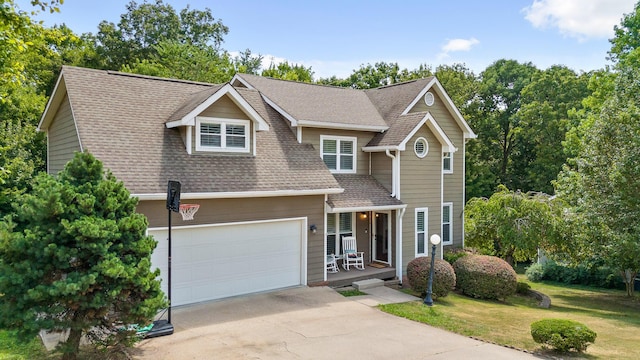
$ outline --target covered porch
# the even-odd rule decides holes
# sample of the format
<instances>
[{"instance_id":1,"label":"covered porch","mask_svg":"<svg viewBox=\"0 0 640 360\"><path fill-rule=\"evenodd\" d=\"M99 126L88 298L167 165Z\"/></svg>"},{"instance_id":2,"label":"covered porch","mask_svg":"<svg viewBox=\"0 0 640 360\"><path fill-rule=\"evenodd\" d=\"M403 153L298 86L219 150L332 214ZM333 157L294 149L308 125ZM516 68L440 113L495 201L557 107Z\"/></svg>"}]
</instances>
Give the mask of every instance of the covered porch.
<instances>
[{"instance_id":1,"label":"covered porch","mask_svg":"<svg viewBox=\"0 0 640 360\"><path fill-rule=\"evenodd\" d=\"M344 190L343 193L329 195L326 202L326 242L325 246L327 262L325 268L325 278L329 286L336 287L350 285L354 281L377 278L384 280L402 277L401 252L401 236L398 231L401 227L401 219L406 205L396 198L391 196L388 190L371 175L337 174L334 176ZM343 266L344 252L344 237L355 237L357 245L357 251L363 253L364 270L351 266L348 272ZM335 256L338 270L328 264Z\"/></svg>"},{"instance_id":2,"label":"covered porch","mask_svg":"<svg viewBox=\"0 0 640 360\"><path fill-rule=\"evenodd\" d=\"M328 273L327 276L328 286L335 288L339 287L350 286L353 282L363 280L372 279L391 280L396 278L396 269L390 266L384 267L375 267L370 264L365 264L364 270L358 270L354 269L349 271L345 271L341 267L341 271L334 273Z\"/></svg>"}]
</instances>

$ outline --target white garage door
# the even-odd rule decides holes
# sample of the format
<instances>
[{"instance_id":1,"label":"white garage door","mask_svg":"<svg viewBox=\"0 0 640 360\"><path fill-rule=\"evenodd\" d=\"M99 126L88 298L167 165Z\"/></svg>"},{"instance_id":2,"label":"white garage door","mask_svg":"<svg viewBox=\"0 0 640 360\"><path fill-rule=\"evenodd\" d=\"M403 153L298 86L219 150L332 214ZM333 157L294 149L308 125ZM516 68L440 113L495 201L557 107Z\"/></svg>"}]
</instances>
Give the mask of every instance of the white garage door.
<instances>
[{"instance_id":1,"label":"white garage door","mask_svg":"<svg viewBox=\"0 0 640 360\"><path fill-rule=\"evenodd\" d=\"M306 284L305 259L305 219L281 220L172 228L172 305L175 306L238 295ZM168 233L166 229L158 230L149 229L149 234L154 236L159 243L152 256L152 268L160 268L161 272L163 292L167 293L167 281Z\"/></svg>"}]
</instances>

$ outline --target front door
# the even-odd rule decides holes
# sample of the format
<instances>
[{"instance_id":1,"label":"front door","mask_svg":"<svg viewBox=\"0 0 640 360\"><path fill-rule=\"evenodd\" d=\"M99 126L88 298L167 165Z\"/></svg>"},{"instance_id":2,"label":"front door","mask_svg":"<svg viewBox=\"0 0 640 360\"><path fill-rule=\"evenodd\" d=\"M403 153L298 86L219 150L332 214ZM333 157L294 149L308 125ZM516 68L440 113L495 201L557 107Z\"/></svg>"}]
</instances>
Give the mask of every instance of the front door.
<instances>
[{"instance_id":1,"label":"front door","mask_svg":"<svg viewBox=\"0 0 640 360\"><path fill-rule=\"evenodd\" d=\"M373 236L373 257L374 261L390 264L391 255L390 252L390 217L389 213L383 212L374 213Z\"/></svg>"}]
</instances>

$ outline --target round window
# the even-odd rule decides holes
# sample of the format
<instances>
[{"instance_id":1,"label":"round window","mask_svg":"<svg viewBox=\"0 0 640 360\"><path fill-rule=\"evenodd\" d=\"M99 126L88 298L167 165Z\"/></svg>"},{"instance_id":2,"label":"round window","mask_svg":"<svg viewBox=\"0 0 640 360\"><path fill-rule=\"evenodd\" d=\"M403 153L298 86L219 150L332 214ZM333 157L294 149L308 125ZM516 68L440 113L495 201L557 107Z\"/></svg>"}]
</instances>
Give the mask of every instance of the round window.
<instances>
[{"instance_id":1,"label":"round window","mask_svg":"<svg viewBox=\"0 0 640 360\"><path fill-rule=\"evenodd\" d=\"M414 149L415 153L419 158L423 158L427 155L428 151L428 143L425 138L421 137L415 141L414 145Z\"/></svg>"},{"instance_id":2,"label":"round window","mask_svg":"<svg viewBox=\"0 0 640 360\"><path fill-rule=\"evenodd\" d=\"M428 92L424 95L424 100L426 105L428 106L432 106L433 105L435 101L435 98L433 94L434 93Z\"/></svg>"}]
</instances>

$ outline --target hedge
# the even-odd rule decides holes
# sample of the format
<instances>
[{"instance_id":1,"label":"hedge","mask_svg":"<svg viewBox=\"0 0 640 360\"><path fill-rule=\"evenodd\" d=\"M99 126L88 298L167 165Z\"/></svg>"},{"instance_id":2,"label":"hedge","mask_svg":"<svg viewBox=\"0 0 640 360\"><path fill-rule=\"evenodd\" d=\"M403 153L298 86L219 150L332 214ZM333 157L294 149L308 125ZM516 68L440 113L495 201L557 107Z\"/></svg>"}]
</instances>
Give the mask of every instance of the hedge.
<instances>
[{"instance_id":1,"label":"hedge","mask_svg":"<svg viewBox=\"0 0 640 360\"><path fill-rule=\"evenodd\" d=\"M495 256L479 255L469 255L461 258L455 262L453 267L455 271L457 282L457 288L467 295L475 298L504 300L508 297L516 293L517 281L516 271L505 261Z\"/></svg>"},{"instance_id":2,"label":"hedge","mask_svg":"<svg viewBox=\"0 0 640 360\"><path fill-rule=\"evenodd\" d=\"M565 352L574 349L580 352L585 351L588 345L595 341L597 334L586 326L576 321L564 319L544 319L531 324L531 334L534 340L538 343L550 346L559 351Z\"/></svg>"},{"instance_id":3,"label":"hedge","mask_svg":"<svg viewBox=\"0 0 640 360\"><path fill-rule=\"evenodd\" d=\"M437 298L447 296L449 292L455 288L456 280L456 276L452 266L444 260L436 259L434 267L434 277L432 285L432 297ZM410 261L407 265L407 277L410 287L415 291L420 293L422 297L426 296L431 258L429 257L419 257Z\"/></svg>"}]
</instances>

